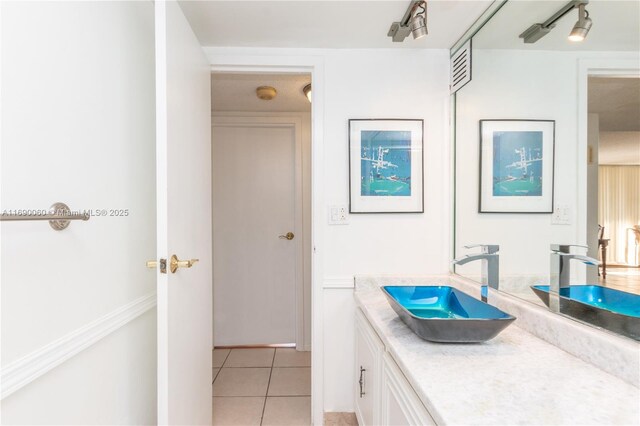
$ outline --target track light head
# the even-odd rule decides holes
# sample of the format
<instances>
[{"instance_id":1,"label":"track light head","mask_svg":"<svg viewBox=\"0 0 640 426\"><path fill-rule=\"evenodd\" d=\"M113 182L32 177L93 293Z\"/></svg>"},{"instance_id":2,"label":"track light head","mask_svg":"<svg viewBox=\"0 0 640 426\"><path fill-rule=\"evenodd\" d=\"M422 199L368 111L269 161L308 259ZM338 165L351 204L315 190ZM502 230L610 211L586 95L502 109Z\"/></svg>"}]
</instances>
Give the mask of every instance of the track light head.
<instances>
[{"instance_id":1,"label":"track light head","mask_svg":"<svg viewBox=\"0 0 640 426\"><path fill-rule=\"evenodd\" d=\"M572 30L568 38L571 42L580 42L584 40L592 26L593 22L589 17L589 15L585 8L585 4L579 4L579 18Z\"/></svg>"},{"instance_id":2,"label":"track light head","mask_svg":"<svg viewBox=\"0 0 640 426\"><path fill-rule=\"evenodd\" d=\"M410 25L411 32L414 39L418 39L427 36L428 32L426 24L426 18L420 14L416 14L412 19Z\"/></svg>"},{"instance_id":3,"label":"track light head","mask_svg":"<svg viewBox=\"0 0 640 426\"><path fill-rule=\"evenodd\" d=\"M427 35L428 33L426 21L426 8L427 6L426 1L421 1L423 2L416 3L413 9L415 11L419 9L411 19L410 22L410 28L412 35L414 39L418 39L423 37Z\"/></svg>"}]
</instances>

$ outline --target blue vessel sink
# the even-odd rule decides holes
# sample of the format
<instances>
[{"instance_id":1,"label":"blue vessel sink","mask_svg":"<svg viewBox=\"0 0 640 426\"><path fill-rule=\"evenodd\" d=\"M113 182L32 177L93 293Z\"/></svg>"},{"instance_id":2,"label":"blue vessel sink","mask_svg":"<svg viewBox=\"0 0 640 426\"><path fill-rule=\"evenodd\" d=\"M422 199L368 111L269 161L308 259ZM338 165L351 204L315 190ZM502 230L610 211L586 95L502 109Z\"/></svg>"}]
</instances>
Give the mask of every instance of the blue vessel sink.
<instances>
[{"instance_id":1,"label":"blue vessel sink","mask_svg":"<svg viewBox=\"0 0 640 426\"><path fill-rule=\"evenodd\" d=\"M597 326L602 327L640 341L640 295L634 294L597 285L572 285L560 289L560 312ZM530 286L534 293L549 307L549 285Z\"/></svg>"},{"instance_id":2,"label":"blue vessel sink","mask_svg":"<svg viewBox=\"0 0 640 426\"><path fill-rule=\"evenodd\" d=\"M417 335L423 339L434 342L459 343L474 343L483 342L493 338L517 318L450 286L386 286L381 287L391 306L405 324Z\"/></svg>"}]
</instances>

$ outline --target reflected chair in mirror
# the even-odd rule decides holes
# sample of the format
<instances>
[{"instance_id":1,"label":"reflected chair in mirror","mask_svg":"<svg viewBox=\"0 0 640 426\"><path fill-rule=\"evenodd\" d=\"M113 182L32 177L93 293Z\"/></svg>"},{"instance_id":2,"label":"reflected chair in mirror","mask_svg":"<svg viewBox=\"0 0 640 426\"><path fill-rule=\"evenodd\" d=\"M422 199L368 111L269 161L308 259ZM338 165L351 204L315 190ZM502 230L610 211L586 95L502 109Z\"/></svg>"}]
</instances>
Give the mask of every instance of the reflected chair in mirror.
<instances>
[{"instance_id":1,"label":"reflected chair in mirror","mask_svg":"<svg viewBox=\"0 0 640 426\"><path fill-rule=\"evenodd\" d=\"M598 225L598 251L600 255L601 260L601 264L598 268L598 276L600 276L602 271L602 276L606 281L607 252L607 249L610 239L604 239L604 233L605 229L602 225Z\"/></svg>"},{"instance_id":2,"label":"reflected chair in mirror","mask_svg":"<svg viewBox=\"0 0 640 426\"><path fill-rule=\"evenodd\" d=\"M629 238L629 231L631 231L634 244L633 245L633 253L631 259L629 255L630 245L629 243L625 244L625 258L629 264L640 267L640 258L639 254L640 242L640 225L635 225L632 227L627 229L627 238Z\"/></svg>"}]
</instances>

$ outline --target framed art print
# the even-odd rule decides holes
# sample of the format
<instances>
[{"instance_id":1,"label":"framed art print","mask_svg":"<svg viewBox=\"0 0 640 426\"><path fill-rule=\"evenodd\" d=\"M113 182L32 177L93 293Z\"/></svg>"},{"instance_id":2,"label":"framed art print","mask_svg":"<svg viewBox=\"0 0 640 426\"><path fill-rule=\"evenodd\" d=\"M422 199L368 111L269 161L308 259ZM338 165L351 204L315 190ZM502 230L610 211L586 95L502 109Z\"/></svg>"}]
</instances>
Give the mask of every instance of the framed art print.
<instances>
[{"instance_id":1,"label":"framed art print","mask_svg":"<svg viewBox=\"0 0 640 426\"><path fill-rule=\"evenodd\" d=\"M423 120L397 119L353 119L349 121L350 201L350 213L420 213L424 212L423 195Z\"/></svg>"},{"instance_id":2,"label":"framed art print","mask_svg":"<svg viewBox=\"0 0 640 426\"><path fill-rule=\"evenodd\" d=\"M480 120L480 186L479 213L553 213L555 120Z\"/></svg>"}]
</instances>

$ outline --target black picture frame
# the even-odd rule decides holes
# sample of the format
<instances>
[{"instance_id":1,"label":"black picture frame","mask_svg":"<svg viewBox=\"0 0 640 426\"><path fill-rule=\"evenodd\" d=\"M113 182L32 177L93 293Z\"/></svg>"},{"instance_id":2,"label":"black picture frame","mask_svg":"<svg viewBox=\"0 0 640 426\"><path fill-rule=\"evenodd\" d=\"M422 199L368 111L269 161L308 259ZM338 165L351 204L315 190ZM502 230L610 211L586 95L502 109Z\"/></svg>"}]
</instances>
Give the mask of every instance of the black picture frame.
<instances>
[{"instance_id":1,"label":"black picture frame","mask_svg":"<svg viewBox=\"0 0 640 426\"><path fill-rule=\"evenodd\" d=\"M555 120L541 119L484 119L479 121L479 169L478 212L483 213L512 214L553 214L555 190ZM524 169L524 173L520 178L512 177L502 182L527 182L523 179L527 173L527 165L539 161L541 162L541 183L540 187L541 195L527 195L526 190L520 190L524 195L507 194L495 195L496 178L494 174L495 162L494 153L495 131L502 132L542 132L541 144L542 158L531 159L531 149L527 155L524 144L521 148L522 152L514 151L522 157L511 165L515 169ZM550 152L551 159L546 160L546 152ZM491 172L486 171L490 162ZM488 134L494 135L489 141ZM489 187L492 192L489 197ZM528 179L535 179L532 175ZM492 176L489 182L488 176ZM503 199L498 201L498 197Z\"/></svg>"}]
</instances>

